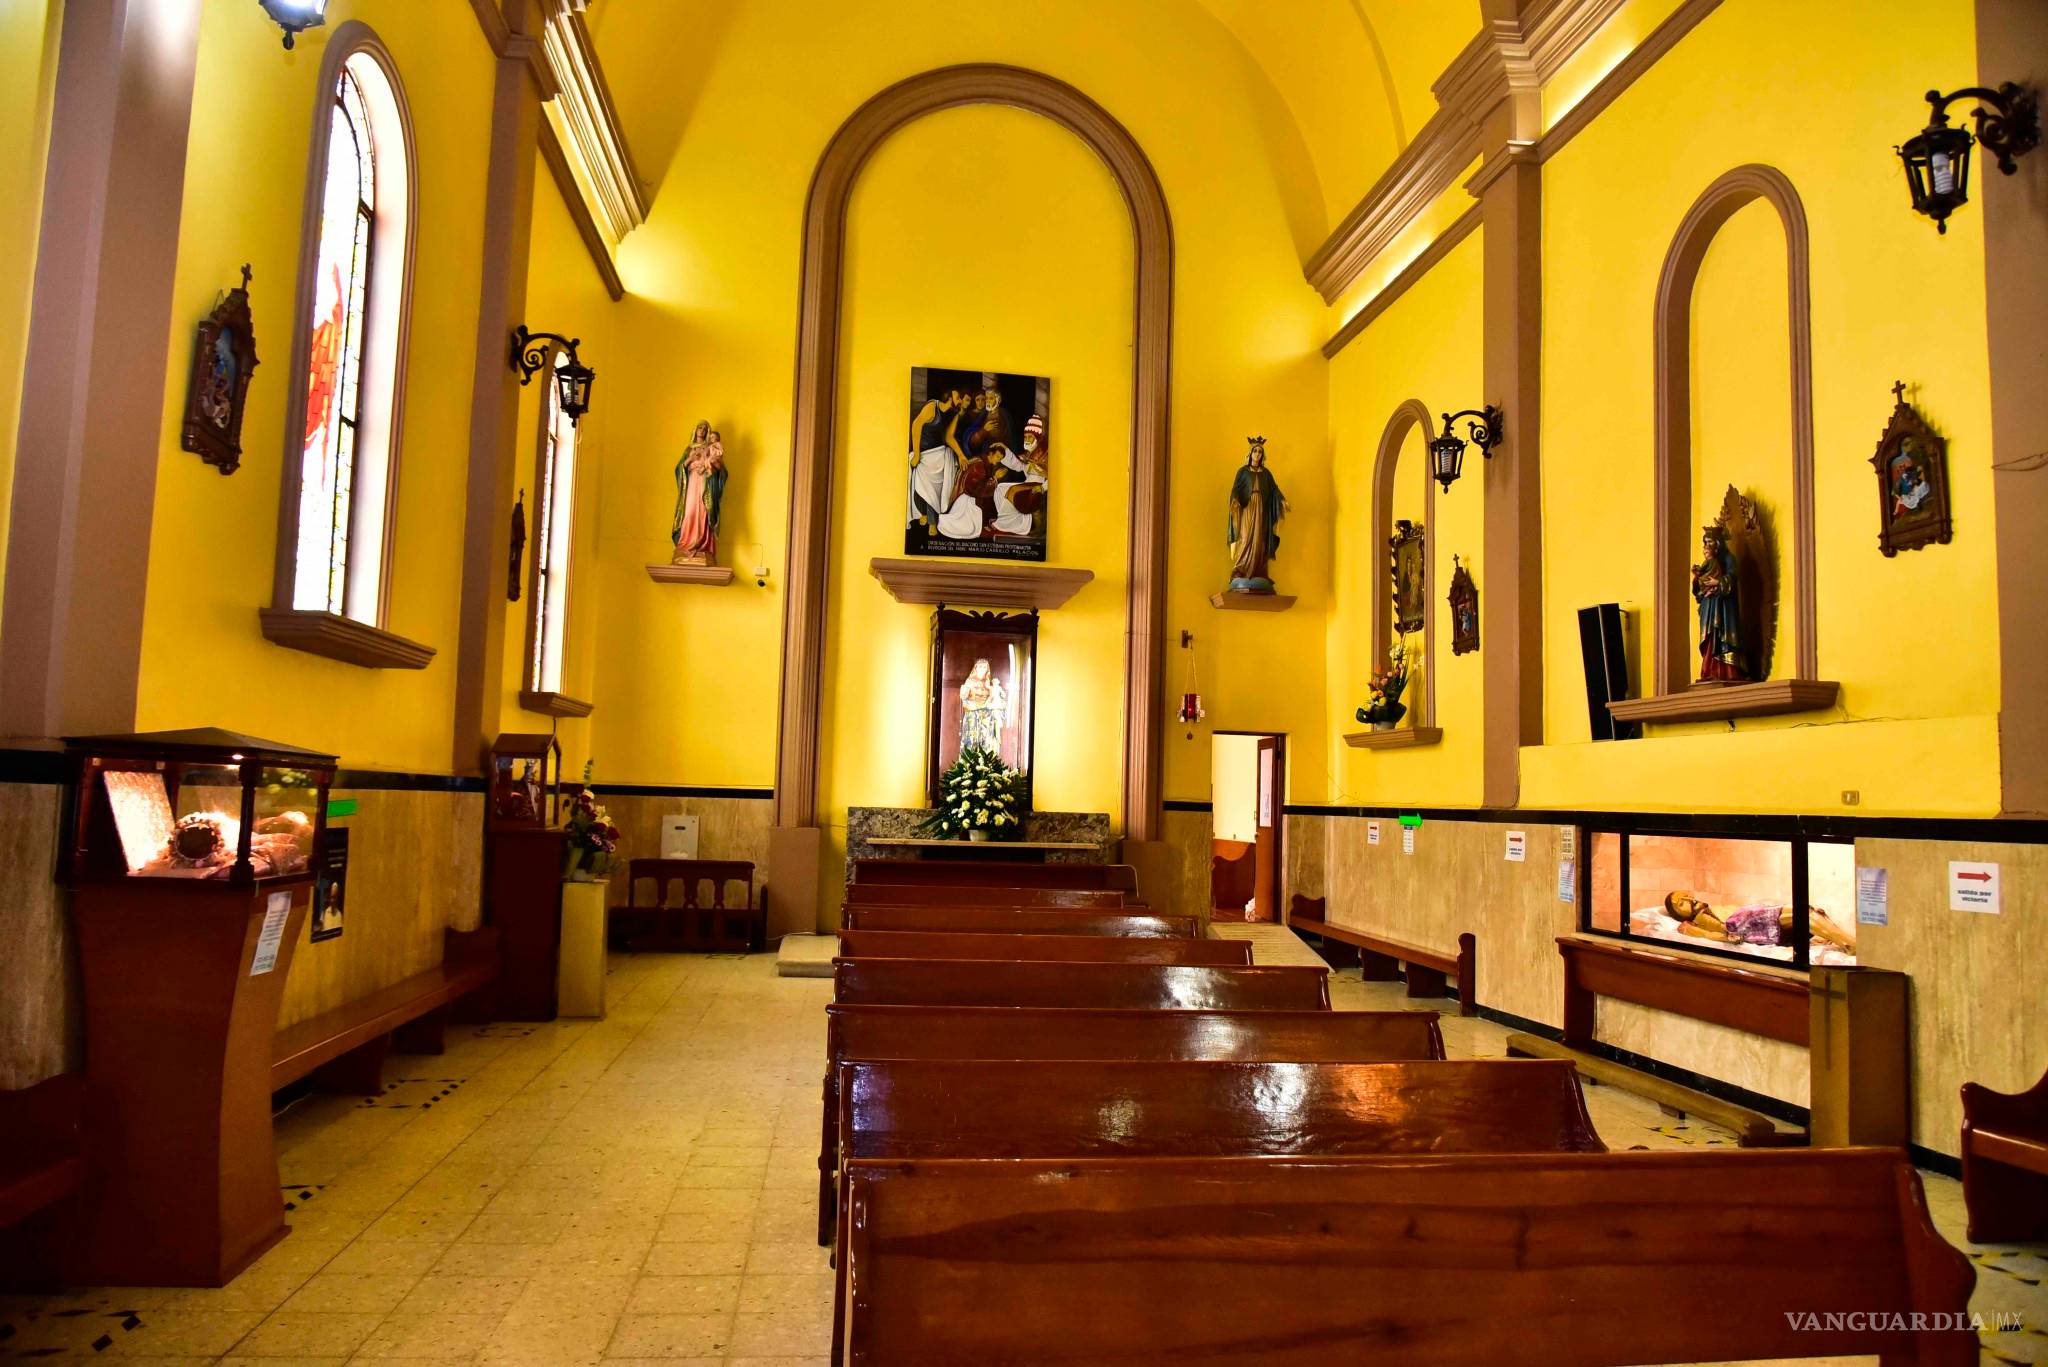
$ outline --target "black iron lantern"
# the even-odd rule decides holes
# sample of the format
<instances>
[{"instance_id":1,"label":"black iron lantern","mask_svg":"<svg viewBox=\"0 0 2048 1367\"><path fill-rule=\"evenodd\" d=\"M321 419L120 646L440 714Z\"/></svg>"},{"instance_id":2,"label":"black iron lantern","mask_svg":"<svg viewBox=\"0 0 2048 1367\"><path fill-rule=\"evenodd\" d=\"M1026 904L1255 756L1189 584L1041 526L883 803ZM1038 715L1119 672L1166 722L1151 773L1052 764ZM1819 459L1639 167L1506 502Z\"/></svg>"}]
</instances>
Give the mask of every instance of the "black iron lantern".
<instances>
[{"instance_id":1,"label":"black iron lantern","mask_svg":"<svg viewBox=\"0 0 2048 1367\"><path fill-rule=\"evenodd\" d=\"M259 4L269 17L284 30L283 45L286 50L294 49L296 36L307 29L324 25L328 0L259 0Z\"/></svg>"},{"instance_id":2,"label":"black iron lantern","mask_svg":"<svg viewBox=\"0 0 2048 1367\"><path fill-rule=\"evenodd\" d=\"M1489 405L1480 410L1464 410L1456 414L1443 413L1442 433L1428 443L1431 476L1447 491L1460 474L1467 441L1457 435L1456 422L1469 418L1467 434L1471 444L1477 446L1485 457L1490 459L1492 448L1500 442L1503 416L1499 407Z\"/></svg>"},{"instance_id":3,"label":"black iron lantern","mask_svg":"<svg viewBox=\"0 0 2048 1367\"><path fill-rule=\"evenodd\" d=\"M1979 142L1994 156L2001 172L2010 176L2016 169L2016 158L2040 144L2040 125L2037 100L2031 93L2008 81L1995 90L1978 87L1965 88L1944 96L1937 89L1926 92L1932 115L1927 127L1896 149L1904 166L1914 210L1935 220L1939 232L1945 234L1948 215L1968 201L1971 148ZM1970 112L1977 125L1977 135L1949 123L1946 108L1951 102L1970 97L1981 102Z\"/></svg>"},{"instance_id":4,"label":"black iron lantern","mask_svg":"<svg viewBox=\"0 0 2048 1367\"><path fill-rule=\"evenodd\" d=\"M588 411L591 388L594 382L594 370L580 363L577 350L581 340L550 333L532 333L523 324L514 331L512 365L520 374L522 387L529 383L535 374L550 366L552 348L559 347L563 358L552 365L559 406L572 423L580 426L580 418Z\"/></svg>"}]
</instances>

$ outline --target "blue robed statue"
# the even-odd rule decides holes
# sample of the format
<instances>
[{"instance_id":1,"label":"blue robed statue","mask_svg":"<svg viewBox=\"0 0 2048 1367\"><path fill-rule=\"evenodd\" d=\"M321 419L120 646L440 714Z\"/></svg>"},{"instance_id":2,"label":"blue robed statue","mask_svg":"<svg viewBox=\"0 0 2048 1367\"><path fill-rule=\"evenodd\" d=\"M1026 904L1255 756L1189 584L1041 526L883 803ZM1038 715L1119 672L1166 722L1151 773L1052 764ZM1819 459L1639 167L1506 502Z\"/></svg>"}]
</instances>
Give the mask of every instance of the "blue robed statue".
<instances>
[{"instance_id":1,"label":"blue robed statue","mask_svg":"<svg viewBox=\"0 0 2048 1367\"><path fill-rule=\"evenodd\" d=\"M1275 589L1268 570L1280 542L1276 527L1290 507L1265 464L1265 438L1250 437L1247 459L1234 478L1229 503L1228 542L1233 554L1231 591L1271 594Z\"/></svg>"},{"instance_id":2,"label":"blue robed statue","mask_svg":"<svg viewBox=\"0 0 2048 1367\"><path fill-rule=\"evenodd\" d=\"M1702 528L1703 560L1691 570L1692 591L1698 605L1700 670L1699 679L1703 682L1748 681L1751 677L1746 653L1735 555L1729 547L1725 530L1717 524Z\"/></svg>"}]
</instances>

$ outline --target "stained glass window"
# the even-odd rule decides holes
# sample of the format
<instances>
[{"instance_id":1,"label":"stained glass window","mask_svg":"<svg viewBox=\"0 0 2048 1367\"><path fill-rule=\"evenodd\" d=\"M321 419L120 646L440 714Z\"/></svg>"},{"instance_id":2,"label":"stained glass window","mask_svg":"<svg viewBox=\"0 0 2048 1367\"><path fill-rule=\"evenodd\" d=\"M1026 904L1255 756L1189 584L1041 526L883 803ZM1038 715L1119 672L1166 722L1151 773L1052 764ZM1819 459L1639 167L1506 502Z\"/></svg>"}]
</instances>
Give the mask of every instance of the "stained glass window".
<instances>
[{"instance_id":1,"label":"stained glass window","mask_svg":"<svg viewBox=\"0 0 2048 1367\"><path fill-rule=\"evenodd\" d=\"M543 446L537 505L537 560L538 586L533 605L534 620L531 688L545 692L561 692L574 494L576 426L560 408L558 384L549 383L546 387Z\"/></svg>"},{"instance_id":2,"label":"stained glass window","mask_svg":"<svg viewBox=\"0 0 2048 1367\"><path fill-rule=\"evenodd\" d=\"M352 615L374 622L375 604L350 604L348 591L358 435L362 422L364 337L377 218L377 157L358 64L344 63L336 84L330 122L311 316L293 607Z\"/></svg>"}]
</instances>

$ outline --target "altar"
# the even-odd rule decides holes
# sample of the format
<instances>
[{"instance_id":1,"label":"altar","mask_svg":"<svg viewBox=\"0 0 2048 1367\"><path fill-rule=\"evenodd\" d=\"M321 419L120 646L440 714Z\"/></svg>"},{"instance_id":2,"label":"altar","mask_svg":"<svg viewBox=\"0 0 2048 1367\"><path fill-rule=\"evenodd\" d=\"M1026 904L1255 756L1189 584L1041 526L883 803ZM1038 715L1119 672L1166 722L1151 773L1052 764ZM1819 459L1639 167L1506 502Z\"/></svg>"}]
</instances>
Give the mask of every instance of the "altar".
<instances>
[{"instance_id":1,"label":"altar","mask_svg":"<svg viewBox=\"0 0 2048 1367\"><path fill-rule=\"evenodd\" d=\"M854 807L848 810L847 841L848 878L855 863L867 859L984 859L1023 862L1070 863L1111 863L1112 837L1107 813L1032 812L1028 817L1022 839L983 842L930 838L919 829L931 812L922 808Z\"/></svg>"}]
</instances>

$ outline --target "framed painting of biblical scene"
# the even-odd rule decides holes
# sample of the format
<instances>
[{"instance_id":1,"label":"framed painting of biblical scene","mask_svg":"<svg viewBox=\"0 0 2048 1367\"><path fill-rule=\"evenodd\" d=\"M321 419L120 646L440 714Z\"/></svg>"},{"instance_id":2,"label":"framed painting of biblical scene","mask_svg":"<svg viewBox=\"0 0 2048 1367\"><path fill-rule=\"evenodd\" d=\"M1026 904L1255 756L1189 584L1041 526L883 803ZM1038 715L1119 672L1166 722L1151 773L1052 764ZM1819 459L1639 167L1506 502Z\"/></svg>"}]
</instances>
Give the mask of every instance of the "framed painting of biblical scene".
<instances>
[{"instance_id":1,"label":"framed painting of biblical scene","mask_svg":"<svg viewBox=\"0 0 2048 1367\"><path fill-rule=\"evenodd\" d=\"M905 553L909 555L973 557L1042 562L1046 559L1049 479L1049 377L927 367L912 369L908 424L908 478Z\"/></svg>"},{"instance_id":2,"label":"framed painting of biblical scene","mask_svg":"<svg viewBox=\"0 0 2048 1367\"><path fill-rule=\"evenodd\" d=\"M1023 774L1028 795L1032 765L1037 613L1007 614L962 611L940 607L933 615L932 686L928 740L928 793L936 800L942 775L966 748L993 750L1005 764Z\"/></svg>"},{"instance_id":3,"label":"framed painting of biblical scene","mask_svg":"<svg viewBox=\"0 0 2048 1367\"><path fill-rule=\"evenodd\" d=\"M1894 385L1895 406L1871 462L1876 471L1880 504L1880 548L1885 557L1932 544L1947 544L1952 537L1945 439L1931 429L1914 406L1905 401L1903 382Z\"/></svg>"}]
</instances>

